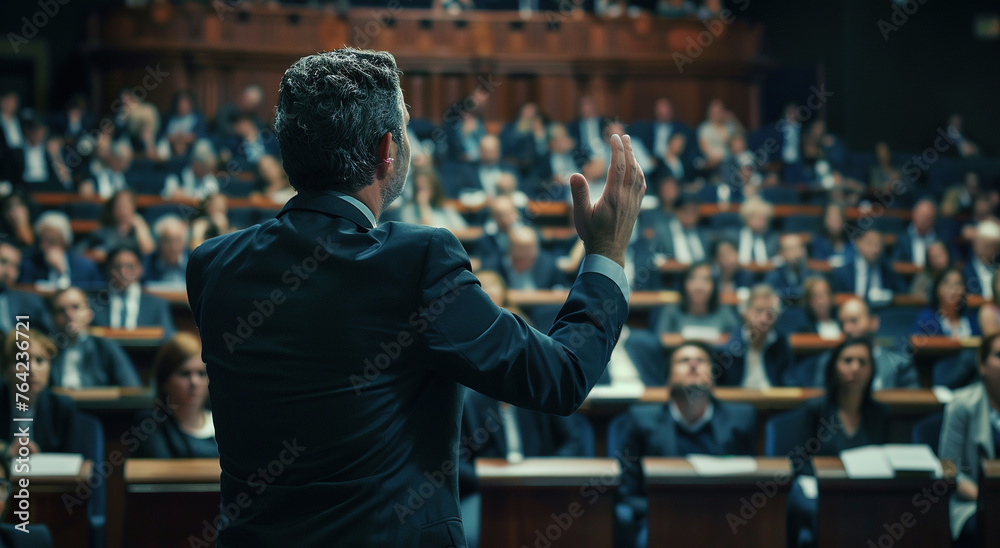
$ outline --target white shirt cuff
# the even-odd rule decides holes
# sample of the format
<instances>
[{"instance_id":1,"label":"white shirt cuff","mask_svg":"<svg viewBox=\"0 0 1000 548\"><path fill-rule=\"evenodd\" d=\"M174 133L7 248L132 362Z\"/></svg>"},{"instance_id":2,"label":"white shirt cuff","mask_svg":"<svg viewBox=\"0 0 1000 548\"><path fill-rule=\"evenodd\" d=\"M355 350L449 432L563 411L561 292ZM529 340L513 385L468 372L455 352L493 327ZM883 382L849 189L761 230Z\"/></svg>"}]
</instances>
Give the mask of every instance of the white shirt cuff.
<instances>
[{"instance_id":1,"label":"white shirt cuff","mask_svg":"<svg viewBox=\"0 0 1000 548\"><path fill-rule=\"evenodd\" d=\"M589 272L595 272L606 276L615 282L619 287L626 301L628 301L630 295L628 282L624 270L621 265L610 259L601 255L593 254L587 254L581 264L580 273Z\"/></svg>"}]
</instances>

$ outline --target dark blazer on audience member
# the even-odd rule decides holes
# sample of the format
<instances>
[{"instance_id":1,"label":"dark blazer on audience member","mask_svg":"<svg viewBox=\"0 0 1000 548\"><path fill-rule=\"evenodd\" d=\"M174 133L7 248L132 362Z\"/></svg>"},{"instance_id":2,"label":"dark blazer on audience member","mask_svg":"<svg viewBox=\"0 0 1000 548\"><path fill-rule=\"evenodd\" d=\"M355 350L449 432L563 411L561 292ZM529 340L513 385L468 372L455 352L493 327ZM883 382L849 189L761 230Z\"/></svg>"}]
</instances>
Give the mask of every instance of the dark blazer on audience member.
<instances>
[{"instance_id":1,"label":"dark blazer on audience member","mask_svg":"<svg viewBox=\"0 0 1000 548\"><path fill-rule=\"evenodd\" d=\"M219 458L218 448L214 438L207 440L197 440L182 430L173 415L169 415L163 420L164 411L156 410L145 410L137 414L134 424L139 426L145 419L151 419L159 426L144 439L134 438L138 444L134 451L137 458Z\"/></svg>"},{"instance_id":2,"label":"dark blazer on audience member","mask_svg":"<svg viewBox=\"0 0 1000 548\"><path fill-rule=\"evenodd\" d=\"M805 279L809 277L818 275L818 273L804 266L799 272L797 280L794 284L791 279L791 273L786 264L769 272L765 275L764 282L771 286L779 296L783 298L798 299L802 298L802 285Z\"/></svg>"},{"instance_id":3,"label":"dark blazer on audience member","mask_svg":"<svg viewBox=\"0 0 1000 548\"><path fill-rule=\"evenodd\" d=\"M831 276L832 280L832 288L835 293L855 293L856 276L855 261L852 259L843 265L832 270ZM897 293L905 293L908 288L906 283L893 269L891 265L886 260L881 260L877 266L881 274L881 284L883 289L887 289Z\"/></svg>"},{"instance_id":4,"label":"dark blazer on audience member","mask_svg":"<svg viewBox=\"0 0 1000 548\"><path fill-rule=\"evenodd\" d=\"M966 262L962 269L962 273L965 280L967 292L974 295L982 295L983 284L979 277L977 272L973 265L973 261L970 257L970 260Z\"/></svg>"},{"instance_id":5,"label":"dark blazer on audience member","mask_svg":"<svg viewBox=\"0 0 1000 548\"><path fill-rule=\"evenodd\" d=\"M980 472L980 462L984 459L992 460L997 458L997 454L990 417L991 408L984 384L980 381L954 392L954 398L945 408L938 448L940 458L950 460L957 466L958 480L965 480L977 485ZM978 502L962 500L953 493L950 500L951 529L953 537L957 537L968 519L976 513ZM979 523L983 523L983 518L979 518Z\"/></svg>"},{"instance_id":6,"label":"dark blazer on audience member","mask_svg":"<svg viewBox=\"0 0 1000 548\"><path fill-rule=\"evenodd\" d=\"M544 251L540 251L531 270L531 275L536 288L540 290L547 289L551 289L557 286L566 284L566 275L558 268L556 258L550 253ZM497 268L509 286L512 269L511 271L503 257L498 261L492 262L483 259L483 267L493 264L493 270Z\"/></svg>"},{"instance_id":7,"label":"dark blazer on audience member","mask_svg":"<svg viewBox=\"0 0 1000 548\"><path fill-rule=\"evenodd\" d=\"M911 234L908 227L906 230L899 232L893 248L893 260L899 262L905 262L910 263L914 262L912 240ZM944 241L949 254L953 259L958 257L958 251L948 238L945 237L942 230L936 228L935 233L938 240Z\"/></svg>"},{"instance_id":8,"label":"dark blazer on audience member","mask_svg":"<svg viewBox=\"0 0 1000 548\"><path fill-rule=\"evenodd\" d=\"M32 293L15 290L8 288L0 290L0 295L6 296L11 317L6 319L13 324L13 316L18 315L28 315L33 326L40 326L42 331L46 333L52 333L53 326L50 314L41 296Z\"/></svg>"},{"instance_id":9,"label":"dark blazer on audience member","mask_svg":"<svg viewBox=\"0 0 1000 548\"><path fill-rule=\"evenodd\" d=\"M827 260L835 254L833 243L827 238L823 236L814 234L810 244L810 258L818 260ZM844 243L843 252L843 259L845 264L853 261L855 250L852 243L849 241Z\"/></svg>"},{"instance_id":10,"label":"dark blazer on audience member","mask_svg":"<svg viewBox=\"0 0 1000 548\"><path fill-rule=\"evenodd\" d=\"M620 450L620 454L630 459L650 456L683 457L678 448L677 437L677 425L667 404L637 404L629 409L620 448L610 448L612 452ZM714 455L754 455L756 443L756 410L752 405L719 401L713 397L713 416L710 422L715 448ZM642 470L638 460L625 463L623 459L620 495L623 501L632 508L636 517L640 518L647 514L648 506Z\"/></svg>"},{"instance_id":11,"label":"dark blazer on audience member","mask_svg":"<svg viewBox=\"0 0 1000 548\"><path fill-rule=\"evenodd\" d=\"M88 335L77 343L82 354L80 368L81 385L85 387L102 386L141 386L140 378L128 356L117 342L94 335ZM66 348L62 348L51 364L51 385L56 386L62 386L65 364Z\"/></svg>"},{"instance_id":12,"label":"dark blazer on audience member","mask_svg":"<svg viewBox=\"0 0 1000 548\"><path fill-rule=\"evenodd\" d=\"M459 492L463 497L478 490L478 483L475 472L474 460L478 458L507 458L508 444L500 410L500 402L473 391L466 391L461 426L462 440L466 440L459 450ZM571 418L537 412L514 407L521 443L521 451L524 457L564 457L583 456L585 451L581 437L573 431ZM486 441L479 443L484 432L488 434Z\"/></svg>"},{"instance_id":13,"label":"dark blazer on audience member","mask_svg":"<svg viewBox=\"0 0 1000 548\"><path fill-rule=\"evenodd\" d=\"M164 339L168 339L173 336L175 329L169 303L160 297L142 292L140 299L137 326L160 326L164 328ZM94 314L93 325L98 326L111 326L110 315L111 306L107 301L102 303L92 303Z\"/></svg>"},{"instance_id":14,"label":"dark blazer on audience member","mask_svg":"<svg viewBox=\"0 0 1000 548\"><path fill-rule=\"evenodd\" d=\"M95 290L104 285L104 280L96 264L88 258L70 250L67 254L67 263L70 270L70 279L72 285L85 290ZM50 275L49 267L41 253L36 249L26 255L22 264L19 282L29 284L33 284L40 281L44 282L48 280Z\"/></svg>"},{"instance_id":15,"label":"dark blazer on audience member","mask_svg":"<svg viewBox=\"0 0 1000 548\"><path fill-rule=\"evenodd\" d=\"M307 544L319 546L464 546L456 472L418 506L411 506L412 492L457 458L464 385L493 398L533 410L568 415L578 407L603 373L628 312L627 303L616 281L594 271L578 275L548 337L528 327L523 321L493 304L469 269L469 260L459 241L448 230L391 222L374 226L356 206L331 193L299 192L272 220L203 242L188 258L187 285L193 315L204 342L203 354L212 380L212 412L220 444L222 502L232 504L240 493L254 493L254 502L219 533L219 546L281 545L292 530ZM245 338L236 321L258 311L254 304L278 295L283 301ZM264 463L281 455L289 462L265 491L248 478ZM287 276L288 268L315 254L323 264L308 278ZM597 322L580 342L579 324Z\"/></svg>"},{"instance_id":16,"label":"dark blazer on audience member","mask_svg":"<svg viewBox=\"0 0 1000 548\"><path fill-rule=\"evenodd\" d=\"M717 347L714 356L718 366L721 370L721 375L717 380L717 384L721 386L741 386L743 380L745 363L745 355L750 346L744 335L744 325L740 325L731 335L728 342ZM774 340L769 344L765 343L763 358L763 363L768 379L772 386L784 386L794 384L789 377L794 361L792 350L785 335L773 330L767 337L773 336Z\"/></svg>"},{"instance_id":17,"label":"dark blazer on audience member","mask_svg":"<svg viewBox=\"0 0 1000 548\"><path fill-rule=\"evenodd\" d=\"M920 311L915 318L911 331L914 335L941 336L945 335L944 331L937 313L934 309L928 307ZM966 311L962 316L968 320L970 327L972 336L978 336L982 334L976 313Z\"/></svg>"},{"instance_id":18,"label":"dark blazer on audience member","mask_svg":"<svg viewBox=\"0 0 1000 548\"><path fill-rule=\"evenodd\" d=\"M841 424L836 406L823 395L806 401L799 408L803 414L802 428L796 439L803 445L809 440L815 438L819 443L819 450L809 452L813 456L836 456L843 450L867 445L888 443L889 439L889 429L891 414L887 406L874 400L870 400L861 407L862 418L860 426L853 436L848 436ZM806 462L807 473L811 473L811 463Z\"/></svg>"},{"instance_id":19,"label":"dark blazer on audience member","mask_svg":"<svg viewBox=\"0 0 1000 548\"><path fill-rule=\"evenodd\" d=\"M30 439L37 444L42 452L82 453L83 443L77 420L77 407L74 401L67 396L56 394L47 388L33 397L29 403L34 409L34 418L32 422ZM12 406L10 386L5 383L0 383L0 425L6 425L2 438L9 443L13 438L13 434L17 429L17 424L12 419Z\"/></svg>"}]
</instances>

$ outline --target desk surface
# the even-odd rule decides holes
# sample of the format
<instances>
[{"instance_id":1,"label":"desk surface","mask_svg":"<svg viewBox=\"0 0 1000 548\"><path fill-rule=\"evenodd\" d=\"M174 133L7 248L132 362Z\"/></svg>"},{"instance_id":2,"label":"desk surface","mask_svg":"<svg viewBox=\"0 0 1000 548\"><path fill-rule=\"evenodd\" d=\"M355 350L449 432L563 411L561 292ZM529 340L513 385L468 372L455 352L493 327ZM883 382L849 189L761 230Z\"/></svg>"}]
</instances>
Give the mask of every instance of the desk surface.
<instances>
[{"instance_id":1,"label":"desk surface","mask_svg":"<svg viewBox=\"0 0 1000 548\"><path fill-rule=\"evenodd\" d=\"M86 482L91 478L93 462L89 460L84 460L77 475L55 476L26 476L30 481L30 486L56 486L65 485L73 489L77 488L78 482ZM22 477L14 473L10 480L12 484L17 485L18 480ZM31 488L29 485L29 492Z\"/></svg>"},{"instance_id":2,"label":"desk surface","mask_svg":"<svg viewBox=\"0 0 1000 548\"><path fill-rule=\"evenodd\" d=\"M685 458L648 457L641 459L647 484L651 486L658 485L726 484L755 484L763 479L773 479L777 476L782 476L787 479L791 477L791 465L787 458L757 457L757 470L753 472L735 474L701 475L697 473L691 463Z\"/></svg>"},{"instance_id":3,"label":"desk surface","mask_svg":"<svg viewBox=\"0 0 1000 548\"><path fill-rule=\"evenodd\" d=\"M218 459L141 459L131 458L126 460L124 475L126 484L172 484L195 483L220 483L221 469Z\"/></svg>"},{"instance_id":4,"label":"desk surface","mask_svg":"<svg viewBox=\"0 0 1000 548\"><path fill-rule=\"evenodd\" d=\"M509 463L504 459L477 459L475 464L479 487L520 487L524 486L541 487L580 486L589 481L596 479L603 485L615 485L619 484L620 468L617 459L597 458L534 458L515 463Z\"/></svg>"},{"instance_id":5,"label":"desk surface","mask_svg":"<svg viewBox=\"0 0 1000 548\"><path fill-rule=\"evenodd\" d=\"M817 456L812 459L817 480L823 485L845 485L852 484L860 486L867 486L887 484L897 486L904 486L916 483L926 483L940 478L896 478L852 479L848 477L846 471L840 458L831 456ZM949 460L941 460L945 480L953 486L956 473L956 468L953 462Z\"/></svg>"},{"instance_id":6,"label":"desk surface","mask_svg":"<svg viewBox=\"0 0 1000 548\"><path fill-rule=\"evenodd\" d=\"M712 392L719 401L725 401L751 404L758 408L777 409L790 409L798 406L806 400L823 395L825 390L819 388L781 387L765 389L749 389L737 387L715 387ZM938 409L943 406L931 389L885 389L874 392L874 398L896 410L917 409L928 411ZM666 387L650 387L644 389L638 398L620 397L614 396L588 397L584 405L588 407L598 407L606 405L620 405L624 403L664 403L670 400L670 394Z\"/></svg>"}]
</instances>

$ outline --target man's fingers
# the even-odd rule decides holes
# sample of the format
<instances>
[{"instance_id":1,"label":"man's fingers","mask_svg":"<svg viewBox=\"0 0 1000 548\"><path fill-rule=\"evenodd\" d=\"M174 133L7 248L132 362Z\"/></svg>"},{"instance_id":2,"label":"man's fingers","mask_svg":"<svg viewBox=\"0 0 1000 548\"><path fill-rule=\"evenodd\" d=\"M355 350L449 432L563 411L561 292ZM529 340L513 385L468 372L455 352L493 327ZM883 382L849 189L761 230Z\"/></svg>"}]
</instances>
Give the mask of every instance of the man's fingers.
<instances>
[{"instance_id":1,"label":"man's fingers","mask_svg":"<svg viewBox=\"0 0 1000 548\"><path fill-rule=\"evenodd\" d=\"M611 155L608 173L606 179L606 186L615 189L620 188L625 181L626 163L626 157L623 142L620 135L614 134L611 138L610 145L611 151Z\"/></svg>"},{"instance_id":2,"label":"man's fingers","mask_svg":"<svg viewBox=\"0 0 1000 548\"><path fill-rule=\"evenodd\" d=\"M631 144L631 139L629 135L624 135L622 138L623 144L625 165L626 165L623 181L626 190L630 191L632 190L636 175L636 162L633 148Z\"/></svg>"},{"instance_id":3,"label":"man's fingers","mask_svg":"<svg viewBox=\"0 0 1000 548\"><path fill-rule=\"evenodd\" d=\"M582 174L576 173L571 176L569 181L574 205L574 220L578 233L583 237L584 220L590 217L592 207L590 199L589 185L586 179Z\"/></svg>"}]
</instances>

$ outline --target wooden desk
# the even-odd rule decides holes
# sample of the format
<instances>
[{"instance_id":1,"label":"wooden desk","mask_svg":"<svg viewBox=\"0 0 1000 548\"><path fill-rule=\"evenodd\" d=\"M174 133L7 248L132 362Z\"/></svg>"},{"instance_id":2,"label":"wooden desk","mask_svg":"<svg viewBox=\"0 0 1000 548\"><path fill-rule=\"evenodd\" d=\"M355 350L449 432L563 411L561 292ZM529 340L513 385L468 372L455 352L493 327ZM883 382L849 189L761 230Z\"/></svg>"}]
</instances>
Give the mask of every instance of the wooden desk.
<instances>
[{"instance_id":1,"label":"wooden desk","mask_svg":"<svg viewBox=\"0 0 1000 548\"><path fill-rule=\"evenodd\" d=\"M219 486L221 470L218 459L128 459L125 464L126 505L125 512L125 545L155 548L190 547L189 536L202 539L209 545L214 545L215 521L220 514L220 499Z\"/></svg>"},{"instance_id":2,"label":"wooden desk","mask_svg":"<svg viewBox=\"0 0 1000 548\"><path fill-rule=\"evenodd\" d=\"M1000 520L995 518L1000 514L1000 460L984 460L981 465L979 480L978 513L985 518L976 521L979 528L980 541L979 546L983 548L992 548L1000 545Z\"/></svg>"},{"instance_id":3,"label":"wooden desk","mask_svg":"<svg viewBox=\"0 0 1000 548\"><path fill-rule=\"evenodd\" d=\"M868 547L870 542L877 546L911 547L950 546L951 540L949 525L949 497L955 486L955 466L949 461L943 461L944 478L849 479L839 457L814 457L813 462L819 487L817 540L819 548L838 548L846 546Z\"/></svg>"},{"instance_id":4,"label":"wooden desk","mask_svg":"<svg viewBox=\"0 0 1000 548\"><path fill-rule=\"evenodd\" d=\"M619 463L614 459L528 459L512 465L501 459L478 459L475 463L481 497L481 537L485 548L517 548L534 545L576 547L609 548L613 546L614 505L620 478Z\"/></svg>"},{"instance_id":5,"label":"wooden desk","mask_svg":"<svg viewBox=\"0 0 1000 548\"><path fill-rule=\"evenodd\" d=\"M649 547L654 548L671 546L782 547L786 544L785 513L787 496L792 482L790 462L783 458L757 458L758 471L745 474L709 476L698 475L688 460L681 458L643 458L642 465L644 470L649 500Z\"/></svg>"},{"instance_id":6,"label":"wooden desk","mask_svg":"<svg viewBox=\"0 0 1000 548\"><path fill-rule=\"evenodd\" d=\"M53 538L53 546L79 546L82 539L88 539L88 522L87 517L88 499L78 499L76 492L80 485L85 485L91 478L93 468L91 460L85 460L78 474L70 476L32 477L28 478L30 524L42 524L47 526ZM7 503L8 507L6 519L6 523L15 524L21 521L13 514L17 509L15 495L20 488L18 484L20 477L15 474L11 477L12 491ZM72 512L68 511L63 500L64 495L75 500L81 500L81 504L72 506Z\"/></svg>"}]
</instances>

